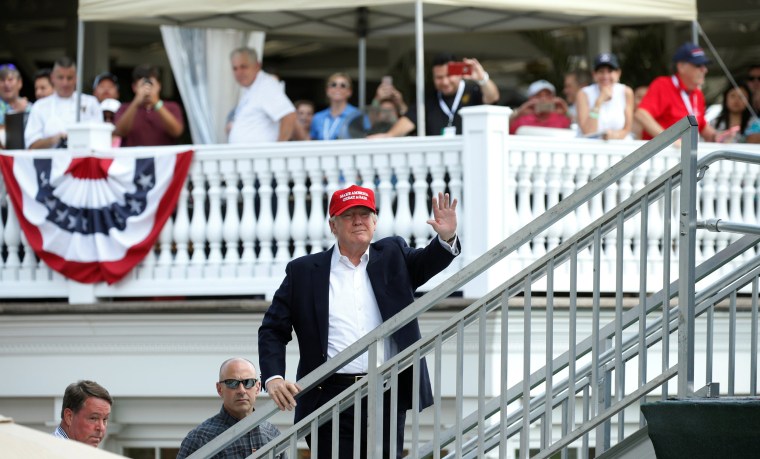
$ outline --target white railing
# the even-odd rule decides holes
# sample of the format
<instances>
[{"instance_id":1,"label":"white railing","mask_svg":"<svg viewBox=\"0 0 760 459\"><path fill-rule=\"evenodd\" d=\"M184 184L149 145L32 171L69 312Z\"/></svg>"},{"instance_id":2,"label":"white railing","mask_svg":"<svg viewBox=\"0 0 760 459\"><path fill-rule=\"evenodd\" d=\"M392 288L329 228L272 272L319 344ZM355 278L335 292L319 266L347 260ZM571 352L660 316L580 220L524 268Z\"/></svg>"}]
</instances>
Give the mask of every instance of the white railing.
<instances>
[{"instance_id":1,"label":"white railing","mask_svg":"<svg viewBox=\"0 0 760 459\"><path fill-rule=\"evenodd\" d=\"M452 138L439 137L274 144L263 146L201 145L174 149L195 149L194 162L174 216L165 226L154 251L128 277L117 284L86 286L65 280L34 257L21 232L0 179L0 298L68 298L72 301L93 301L98 297L207 296L242 296L261 295L269 299L284 276L284 267L292 258L329 248L334 241L326 221L327 202L333 191L354 182L375 189L379 211L377 238L397 234L413 245L425 244L433 233L425 222L429 217L429 195L446 190L460 200L460 234L463 239L463 255L422 289L430 289L640 146L640 142L553 139L507 135L507 109L485 106L466 109L464 135ZM563 227L539 234L506 265L465 287L465 296L478 297L529 264L630 195L632 190L660 175L678 160L677 148L669 158L647 163L632 175L565 218ZM719 218L756 224L760 167L741 163L719 163L720 172L708 174L700 184L700 218ZM645 244L654 268L663 257L663 250L675 251L676 224L671 235L663 235L657 214L651 214L647 241L640 240L641 222L631 221L625 226L626 291L638 292L638 253ZM699 232L697 262L729 244L730 234ZM580 291L591 292L591 255L583 252L578 267ZM114 155L149 154L157 149L135 148L112 151ZM701 144L700 156L720 147L714 144ZM613 254L604 254L602 266L614 266ZM602 285L614 290L614 282L605 282L604 276L615 271L602 272ZM615 241L607 238L604 247L615 247ZM742 148L760 152L760 147Z\"/></svg>"}]
</instances>

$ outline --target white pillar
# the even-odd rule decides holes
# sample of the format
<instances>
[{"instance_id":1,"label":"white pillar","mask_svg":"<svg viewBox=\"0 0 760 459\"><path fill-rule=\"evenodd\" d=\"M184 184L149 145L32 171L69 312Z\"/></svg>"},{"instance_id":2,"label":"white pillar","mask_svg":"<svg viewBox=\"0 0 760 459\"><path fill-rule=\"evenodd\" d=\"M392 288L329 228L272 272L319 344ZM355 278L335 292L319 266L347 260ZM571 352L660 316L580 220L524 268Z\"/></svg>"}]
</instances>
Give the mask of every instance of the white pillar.
<instances>
[{"instance_id":1,"label":"white pillar","mask_svg":"<svg viewBox=\"0 0 760 459\"><path fill-rule=\"evenodd\" d=\"M511 108L495 106L482 105L471 107L465 107L459 111L463 119L463 146L461 162L463 166L463 199L467 201L463 211L460 233L462 240L462 256L465 267L507 237L508 220L516 215L507 215L505 211L507 198L505 183L509 137L508 133ZM506 262L502 261L467 284L464 289L465 296L471 298L480 297L506 280Z\"/></svg>"}]
</instances>

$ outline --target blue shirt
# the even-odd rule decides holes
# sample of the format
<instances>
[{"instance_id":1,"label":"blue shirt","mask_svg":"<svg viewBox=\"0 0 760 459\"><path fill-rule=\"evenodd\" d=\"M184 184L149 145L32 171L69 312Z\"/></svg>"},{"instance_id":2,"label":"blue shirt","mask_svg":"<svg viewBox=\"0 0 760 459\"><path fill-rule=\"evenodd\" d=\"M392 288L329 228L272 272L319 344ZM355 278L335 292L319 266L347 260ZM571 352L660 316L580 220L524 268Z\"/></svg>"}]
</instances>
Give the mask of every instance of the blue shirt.
<instances>
[{"instance_id":1,"label":"blue shirt","mask_svg":"<svg viewBox=\"0 0 760 459\"><path fill-rule=\"evenodd\" d=\"M316 113L313 118L310 130L310 135L312 140L330 140L351 138L348 132L348 126L355 118L362 115L361 111L356 107L348 103L343 112L336 117L332 117L330 108L325 109ZM369 121L365 116L363 126L366 132L370 127Z\"/></svg>"},{"instance_id":2,"label":"blue shirt","mask_svg":"<svg viewBox=\"0 0 760 459\"><path fill-rule=\"evenodd\" d=\"M239 421L233 417L222 407L219 413L205 421L188 433L181 445L176 459L185 458L228 429ZM222 459L243 458L247 457L280 434L279 430L269 422L264 422L239 438L213 457L215 459ZM284 452L279 459L288 459Z\"/></svg>"}]
</instances>

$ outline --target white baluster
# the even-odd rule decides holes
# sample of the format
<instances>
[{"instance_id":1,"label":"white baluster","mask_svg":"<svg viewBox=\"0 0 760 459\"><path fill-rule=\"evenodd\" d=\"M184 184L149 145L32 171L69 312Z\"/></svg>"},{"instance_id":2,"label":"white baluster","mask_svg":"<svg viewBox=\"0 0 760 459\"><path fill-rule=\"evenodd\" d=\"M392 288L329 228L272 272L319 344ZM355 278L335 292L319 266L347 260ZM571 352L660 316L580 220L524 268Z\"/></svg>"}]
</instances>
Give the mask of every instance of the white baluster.
<instances>
[{"instance_id":1,"label":"white baluster","mask_svg":"<svg viewBox=\"0 0 760 459\"><path fill-rule=\"evenodd\" d=\"M394 220L392 206L393 197L392 172L390 165L390 157L386 154L378 154L373 158L373 162L378 172L379 180L377 198L379 198L377 203L378 209L378 221L375 234L376 240L394 235L393 224Z\"/></svg>"},{"instance_id":2,"label":"white baluster","mask_svg":"<svg viewBox=\"0 0 760 459\"><path fill-rule=\"evenodd\" d=\"M412 188L414 192L414 211L412 217L412 232L415 247L424 247L427 243L431 236L431 227L426 223L430 217L430 213L428 209L428 202L427 167L425 163L423 154L418 153L409 155L409 159L412 170L413 178Z\"/></svg>"},{"instance_id":3,"label":"white baluster","mask_svg":"<svg viewBox=\"0 0 760 459\"><path fill-rule=\"evenodd\" d=\"M664 233L663 228L663 198L661 198L649 203L649 212L647 224L647 245L648 275L648 289L651 291L656 291L662 288L663 256L660 245L663 240ZM658 169L654 158L647 163L647 183L653 182L666 169Z\"/></svg>"},{"instance_id":4,"label":"white baluster","mask_svg":"<svg viewBox=\"0 0 760 459\"><path fill-rule=\"evenodd\" d=\"M575 192L575 184L574 180L576 172L575 156L568 153L564 153L560 156L564 156L564 166L561 172L561 199L567 199L571 194ZM562 221L562 238L563 242L571 237L578 231L578 223L574 212L570 212Z\"/></svg>"},{"instance_id":5,"label":"white baluster","mask_svg":"<svg viewBox=\"0 0 760 459\"><path fill-rule=\"evenodd\" d=\"M394 234L402 237L409 243L412 230L412 219L409 200L411 187L410 181L410 168L407 162L408 157L404 154L392 154L392 160L397 177L396 192L396 196L397 204L394 225Z\"/></svg>"},{"instance_id":6,"label":"white baluster","mask_svg":"<svg viewBox=\"0 0 760 459\"><path fill-rule=\"evenodd\" d=\"M240 262L240 254L239 250L240 240L240 217L239 212L240 194L238 186L239 175L236 166L236 160L220 160L220 167L225 185L224 189L225 203L225 211L222 234L225 248L225 252L221 270L221 275L226 278L236 277L238 273L238 269Z\"/></svg>"},{"instance_id":7,"label":"white baluster","mask_svg":"<svg viewBox=\"0 0 760 459\"><path fill-rule=\"evenodd\" d=\"M209 212L206 230L206 235L209 245L209 255L204 271L205 276L219 277L221 265L223 259L221 250L222 244L223 223L221 209L221 177L219 169L219 164L217 160L206 160L203 164L203 169L209 184L208 194L209 200Z\"/></svg>"},{"instance_id":8,"label":"white baluster","mask_svg":"<svg viewBox=\"0 0 760 459\"><path fill-rule=\"evenodd\" d=\"M327 228L325 213L323 206L323 201L325 192L324 175L318 157L309 157L305 159L305 167L311 182L309 190L310 200L311 206L308 221L308 232L309 242L311 249L310 253L317 253L323 251L323 242L326 226Z\"/></svg>"},{"instance_id":9,"label":"white baluster","mask_svg":"<svg viewBox=\"0 0 760 459\"><path fill-rule=\"evenodd\" d=\"M531 212L533 216L539 216L545 213L546 209L547 191L547 169L544 165L544 155L539 153L535 164L532 171L532 189L531 193L532 197L532 208ZM546 254L546 247L547 237L554 236L556 241L557 232L550 231L558 226L554 224L550 229L538 234L533 238L532 247L533 257L537 258Z\"/></svg>"},{"instance_id":10,"label":"white baluster","mask_svg":"<svg viewBox=\"0 0 760 459\"><path fill-rule=\"evenodd\" d=\"M238 277L249 277L254 275L254 269L256 262L255 246L256 234L255 209L255 175L253 169L253 163L251 159L239 160L236 161L238 171L240 174L242 185L241 193L243 200L242 214L240 222L239 235L242 242L242 254L239 262Z\"/></svg>"},{"instance_id":11,"label":"white baluster","mask_svg":"<svg viewBox=\"0 0 760 459\"><path fill-rule=\"evenodd\" d=\"M362 155L357 155L356 158L355 164L361 179L361 186L370 189L376 193L375 171L371 156L366 154Z\"/></svg>"},{"instance_id":12,"label":"white baluster","mask_svg":"<svg viewBox=\"0 0 760 459\"><path fill-rule=\"evenodd\" d=\"M432 195L437 197L438 193L443 193L446 191L445 174L445 167L443 161L442 154L437 152L426 154L426 164L428 165L432 179L430 186L432 193Z\"/></svg>"},{"instance_id":13,"label":"white baluster","mask_svg":"<svg viewBox=\"0 0 760 459\"><path fill-rule=\"evenodd\" d=\"M259 188L258 192L260 207L259 217L256 228L260 246L259 259L255 268L257 276L270 276L274 257L272 246L274 226L272 203L272 198L273 190L271 185L272 179L272 173L268 159L254 159L254 169L257 174L259 182Z\"/></svg>"},{"instance_id":14,"label":"white baluster","mask_svg":"<svg viewBox=\"0 0 760 459\"><path fill-rule=\"evenodd\" d=\"M560 171L558 165L557 160L562 158L551 158L559 154L553 155L551 153L540 158L539 163L549 164L549 168L544 168L547 174L543 177L533 176L533 211L537 215L546 211L539 208L535 205L536 200L543 201L543 197L540 189L541 185L536 182L539 181L546 184L546 207L550 209L559 203L560 181ZM547 249L551 250L559 245L559 240L562 235L562 224L556 223L546 230L546 241ZM544 206L542 201L541 207Z\"/></svg>"},{"instance_id":15,"label":"white baluster","mask_svg":"<svg viewBox=\"0 0 760 459\"><path fill-rule=\"evenodd\" d=\"M533 220L530 201L532 185L531 180L531 171L525 160L525 153L523 153L523 162L519 165L517 175L517 192L518 196L517 203L517 219L521 222L529 222ZM519 257L523 266L533 259L532 252L529 244L524 244L519 247L518 252Z\"/></svg>"},{"instance_id":16,"label":"white baluster","mask_svg":"<svg viewBox=\"0 0 760 459\"><path fill-rule=\"evenodd\" d=\"M337 162L337 158L332 156L327 156L322 158L322 168L327 179L326 191L328 207L328 213L329 211L329 202L334 192L340 188L339 181L340 170L338 169ZM324 224L324 240L323 247L328 248L334 245L335 239L330 230L329 224Z\"/></svg>"},{"instance_id":17,"label":"white baluster","mask_svg":"<svg viewBox=\"0 0 760 459\"><path fill-rule=\"evenodd\" d=\"M731 162L726 172L729 190L729 203L728 217L730 221L737 222L743 222L743 217L741 212L742 194L742 180L744 173L748 165L747 163ZM743 235L736 233L729 233L728 235L731 242L738 240Z\"/></svg>"},{"instance_id":18,"label":"white baluster","mask_svg":"<svg viewBox=\"0 0 760 459\"><path fill-rule=\"evenodd\" d=\"M741 175L737 174L736 179L732 181L733 167L736 163L732 161L718 161L718 178L715 188L715 216L722 219L731 220L732 214L728 214L728 200L736 198L738 202L741 195L741 188L737 185L735 190L732 182L741 180ZM722 232L715 233L715 251L719 252L725 248L734 233ZM737 211L732 215L736 215Z\"/></svg>"},{"instance_id":19,"label":"white baluster","mask_svg":"<svg viewBox=\"0 0 760 459\"><path fill-rule=\"evenodd\" d=\"M190 258L189 255L190 221L188 213L188 207L189 195L187 183L182 188L179 197L173 231L173 238L175 242L176 254L171 270L171 278L182 279L187 277Z\"/></svg>"},{"instance_id":20,"label":"white baluster","mask_svg":"<svg viewBox=\"0 0 760 459\"><path fill-rule=\"evenodd\" d=\"M755 198L759 190L755 187L755 181L760 175L760 166L749 164L746 167L743 181L742 196L743 206L742 204L743 215L742 222L749 224L756 225L758 221L757 215L755 207L756 203ZM747 250L744 254L744 260L747 261L755 255L755 250Z\"/></svg>"},{"instance_id":21,"label":"white baluster","mask_svg":"<svg viewBox=\"0 0 760 459\"><path fill-rule=\"evenodd\" d=\"M20 233L21 240L21 244L23 248L23 255L21 265L19 272L19 280L32 281L34 278L34 273L37 267L37 260L34 252L29 244L22 230Z\"/></svg>"},{"instance_id":22,"label":"white baluster","mask_svg":"<svg viewBox=\"0 0 760 459\"><path fill-rule=\"evenodd\" d=\"M463 170L462 165L464 160L460 149L455 151L443 151L444 162L447 166L449 177L448 187L451 200L457 199L458 203L457 210L457 214L460 216L464 215L464 208L466 204L462 199L463 181ZM451 269L462 269L465 257L457 257L452 264ZM460 236L468 229L466 228L457 229Z\"/></svg>"},{"instance_id":23,"label":"white baluster","mask_svg":"<svg viewBox=\"0 0 760 459\"><path fill-rule=\"evenodd\" d=\"M174 226L172 217L169 216L159 234L159 254L154 272L154 278L159 279L166 279L170 278L170 271L172 263L172 255L171 251L173 230Z\"/></svg>"},{"instance_id":24,"label":"white baluster","mask_svg":"<svg viewBox=\"0 0 760 459\"><path fill-rule=\"evenodd\" d=\"M306 196L307 192L306 185L306 172L304 169L304 162L302 158L288 158L288 170L290 170L294 182L293 189L294 208L293 213L291 229L291 234L294 244L294 249L293 258L301 257L306 254L307 222L306 205Z\"/></svg>"},{"instance_id":25,"label":"white baluster","mask_svg":"<svg viewBox=\"0 0 760 459\"><path fill-rule=\"evenodd\" d=\"M602 285L614 286L616 262L617 231L615 227L604 236L605 241L604 246L603 260L606 260L607 268L602 270L602 277L607 279L602 279ZM604 213L608 213L619 204L618 193L619 186L616 181L604 190ZM603 171L614 164L614 157L610 155L601 156L601 154L598 159L607 163L601 167Z\"/></svg>"},{"instance_id":26,"label":"white baluster","mask_svg":"<svg viewBox=\"0 0 760 459\"><path fill-rule=\"evenodd\" d=\"M274 237L277 249L275 256L275 262L273 266L272 275L278 276L284 273L287 262L291 259L289 247L290 241L290 227L289 200L290 195L289 178L289 173L287 169L287 161L283 158L272 158L271 163L276 182L275 195L276 193L277 209L274 224Z\"/></svg>"},{"instance_id":27,"label":"white baluster","mask_svg":"<svg viewBox=\"0 0 760 459\"><path fill-rule=\"evenodd\" d=\"M1 173L0 175L0 253L1 254L3 250L5 243L4 238L4 234L5 224L2 217L3 213L2 210L5 206L9 211L12 207L9 202L6 205L7 197L3 180ZM0 255L0 281L2 279L3 271L5 266L5 262L2 256Z\"/></svg>"},{"instance_id":28,"label":"white baluster","mask_svg":"<svg viewBox=\"0 0 760 459\"><path fill-rule=\"evenodd\" d=\"M342 189L358 183L358 175L353 156L343 155L338 157L338 169L342 172L343 176L342 185L343 183Z\"/></svg>"},{"instance_id":29,"label":"white baluster","mask_svg":"<svg viewBox=\"0 0 760 459\"><path fill-rule=\"evenodd\" d=\"M704 177L699 183L698 193L701 187L701 199L698 198L698 203L701 202L701 213L698 205L698 220L706 220L716 218L715 211L716 175L716 170L707 172ZM704 230L701 230L697 232L697 262L710 258L715 254L715 249L716 233ZM702 249L700 254L699 245L700 238L702 242Z\"/></svg>"},{"instance_id":30,"label":"white baluster","mask_svg":"<svg viewBox=\"0 0 760 459\"><path fill-rule=\"evenodd\" d=\"M2 280L7 281L18 280L21 264L21 260L19 256L19 251L21 239L21 230L13 207L8 196L7 201L8 212L6 224L4 230L4 236L7 252L7 256L5 265L3 269Z\"/></svg>"},{"instance_id":31,"label":"white baluster","mask_svg":"<svg viewBox=\"0 0 760 459\"><path fill-rule=\"evenodd\" d=\"M191 167L191 177L193 204L193 210L190 227L190 238L192 245L192 254L188 271L188 277L193 278L202 277L204 268L206 261L205 247L206 235L206 224L205 207L206 195L202 161L196 160Z\"/></svg>"},{"instance_id":32,"label":"white baluster","mask_svg":"<svg viewBox=\"0 0 760 459\"><path fill-rule=\"evenodd\" d=\"M640 257L641 244L645 242L640 239L642 239L641 228L641 214L637 212L629 221L626 225L630 229L633 248L633 255L635 259L629 268L639 271L638 268L638 261ZM644 188L646 175L645 165L641 165L633 171L632 184L632 191L638 192L640 190Z\"/></svg>"}]
</instances>

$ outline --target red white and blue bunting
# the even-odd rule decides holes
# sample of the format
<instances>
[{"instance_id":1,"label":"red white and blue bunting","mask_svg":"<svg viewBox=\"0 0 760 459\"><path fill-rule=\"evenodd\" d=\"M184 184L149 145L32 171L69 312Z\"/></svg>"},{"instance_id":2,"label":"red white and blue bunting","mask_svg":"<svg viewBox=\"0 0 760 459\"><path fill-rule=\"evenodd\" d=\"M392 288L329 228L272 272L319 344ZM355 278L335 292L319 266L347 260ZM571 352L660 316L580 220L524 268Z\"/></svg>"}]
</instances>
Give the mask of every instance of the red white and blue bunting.
<instances>
[{"instance_id":1,"label":"red white and blue bunting","mask_svg":"<svg viewBox=\"0 0 760 459\"><path fill-rule=\"evenodd\" d=\"M40 259L53 269L73 280L83 283L94 283L104 281L111 284L120 280L145 257L154 245L164 224L174 211L192 160L192 151L162 154L151 157L120 157L107 159L94 157L75 158L63 151L49 158L0 155L0 164L6 187L20 224L29 244Z\"/></svg>"}]
</instances>

